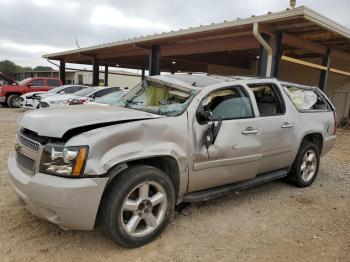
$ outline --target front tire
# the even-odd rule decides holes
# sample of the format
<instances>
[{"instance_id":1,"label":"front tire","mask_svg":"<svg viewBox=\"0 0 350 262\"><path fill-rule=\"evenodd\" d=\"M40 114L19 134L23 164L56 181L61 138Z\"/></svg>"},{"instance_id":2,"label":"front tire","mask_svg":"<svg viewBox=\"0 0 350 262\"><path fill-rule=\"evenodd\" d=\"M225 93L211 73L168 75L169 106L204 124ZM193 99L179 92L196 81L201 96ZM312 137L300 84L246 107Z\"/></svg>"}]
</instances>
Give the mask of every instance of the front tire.
<instances>
[{"instance_id":1,"label":"front tire","mask_svg":"<svg viewBox=\"0 0 350 262\"><path fill-rule=\"evenodd\" d=\"M288 181L299 187L308 187L313 183L317 176L319 169L320 160L319 149L316 144L308 141L304 140L301 145L299 151L287 178Z\"/></svg>"},{"instance_id":2,"label":"front tire","mask_svg":"<svg viewBox=\"0 0 350 262\"><path fill-rule=\"evenodd\" d=\"M11 108L16 108L20 107L20 96L15 94L10 95L7 99L7 105Z\"/></svg>"},{"instance_id":3,"label":"front tire","mask_svg":"<svg viewBox=\"0 0 350 262\"><path fill-rule=\"evenodd\" d=\"M101 220L103 229L114 240L120 245L129 248L135 248L147 244L156 238L165 228L173 212L175 203L175 193L173 184L169 177L162 171L156 168L149 166L134 166L126 170L117 176L110 184L104 196L101 208Z\"/></svg>"}]
</instances>

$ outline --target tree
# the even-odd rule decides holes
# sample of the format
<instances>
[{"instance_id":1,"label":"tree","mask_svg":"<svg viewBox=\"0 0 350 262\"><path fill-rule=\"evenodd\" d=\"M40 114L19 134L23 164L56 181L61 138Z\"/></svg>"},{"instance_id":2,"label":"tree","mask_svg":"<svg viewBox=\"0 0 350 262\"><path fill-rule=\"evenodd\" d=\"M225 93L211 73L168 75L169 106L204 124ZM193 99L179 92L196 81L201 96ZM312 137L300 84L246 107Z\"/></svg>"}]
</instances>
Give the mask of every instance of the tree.
<instances>
[{"instance_id":1,"label":"tree","mask_svg":"<svg viewBox=\"0 0 350 262\"><path fill-rule=\"evenodd\" d=\"M32 70L35 71L53 71L54 69L52 67L46 66L37 66Z\"/></svg>"},{"instance_id":2,"label":"tree","mask_svg":"<svg viewBox=\"0 0 350 262\"><path fill-rule=\"evenodd\" d=\"M13 76L15 72L16 72L20 71L21 67L12 62L8 60L3 60L5 61L0 61L0 72L2 72L10 76Z\"/></svg>"}]
</instances>

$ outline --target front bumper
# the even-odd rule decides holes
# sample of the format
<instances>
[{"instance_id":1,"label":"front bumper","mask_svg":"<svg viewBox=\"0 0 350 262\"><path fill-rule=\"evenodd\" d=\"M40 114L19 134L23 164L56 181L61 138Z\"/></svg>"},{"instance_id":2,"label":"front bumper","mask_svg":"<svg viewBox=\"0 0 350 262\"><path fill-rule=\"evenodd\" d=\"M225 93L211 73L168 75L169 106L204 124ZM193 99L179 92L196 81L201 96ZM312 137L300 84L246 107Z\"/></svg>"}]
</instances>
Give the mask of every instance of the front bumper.
<instances>
[{"instance_id":1,"label":"front bumper","mask_svg":"<svg viewBox=\"0 0 350 262\"><path fill-rule=\"evenodd\" d=\"M13 152L8 159L8 172L10 183L19 196L26 208L37 217L45 219L64 228L79 230L89 230L93 229L98 209L102 195L108 180L108 177L98 178L67 178L59 177L38 173L31 176L26 174L17 166L14 154Z\"/></svg>"},{"instance_id":2,"label":"front bumper","mask_svg":"<svg viewBox=\"0 0 350 262\"><path fill-rule=\"evenodd\" d=\"M0 96L0 103L2 103L6 102L6 97L4 96Z\"/></svg>"}]
</instances>

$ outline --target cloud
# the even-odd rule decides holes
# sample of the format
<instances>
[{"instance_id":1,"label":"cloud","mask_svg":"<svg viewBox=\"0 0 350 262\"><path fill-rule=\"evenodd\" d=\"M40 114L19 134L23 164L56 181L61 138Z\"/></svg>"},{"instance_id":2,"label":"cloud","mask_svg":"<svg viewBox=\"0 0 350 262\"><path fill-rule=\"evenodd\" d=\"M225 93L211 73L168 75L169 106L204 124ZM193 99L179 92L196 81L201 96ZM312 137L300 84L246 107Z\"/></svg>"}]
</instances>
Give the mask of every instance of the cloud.
<instances>
[{"instance_id":1,"label":"cloud","mask_svg":"<svg viewBox=\"0 0 350 262\"><path fill-rule=\"evenodd\" d=\"M108 6L100 6L93 10L90 18L90 22L94 25L99 26L109 26L118 28L135 29L141 30L143 29L156 31L165 30L170 30L170 26L164 23L156 21L149 20L141 17L135 17L123 14L119 9Z\"/></svg>"},{"instance_id":2,"label":"cloud","mask_svg":"<svg viewBox=\"0 0 350 262\"><path fill-rule=\"evenodd\" d=\"M253 14L258 15L265 14L269 11L275 12L283 10L289 6L289 0L271 0L267 1L255 0L190 0L165 1L161 0L146 1L142 0L59 0L0 0L0 59L9 59L22 64L47 64L46 60L42 59L41 55L52 51L73 49L77 47L75 41L77 35L80 46L87 46L155 33L208 24L225 20L233 20L238 17L243 18L249 17ZM298 5L305 5L338 22L350 28L350 22L348 13L350 6L350 0L341 0L333 1L331 5L329 0L297 0Z\"/></svg>"}]
</instances>

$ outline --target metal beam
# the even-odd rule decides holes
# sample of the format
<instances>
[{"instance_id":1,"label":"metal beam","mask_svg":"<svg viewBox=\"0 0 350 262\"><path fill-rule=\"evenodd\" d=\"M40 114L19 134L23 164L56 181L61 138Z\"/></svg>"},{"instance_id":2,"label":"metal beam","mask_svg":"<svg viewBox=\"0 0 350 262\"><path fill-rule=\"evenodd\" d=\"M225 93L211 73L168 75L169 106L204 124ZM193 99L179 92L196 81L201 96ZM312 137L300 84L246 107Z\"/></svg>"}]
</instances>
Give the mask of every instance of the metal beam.
<instances>
[{"instance_id":1,"label":"metal beam","mask_svg":"<svg viewBox=\"0 0 350 262\"><path fill-rule=\"evenodd\" d=\"M272 76L277 78L278 77L279 65L281 57L282 51L282 32L276 32L275 35L274 47L273 51L273 55L272 72Z\"/></svg>"},{"instance_id":2,"label":"metal beam","mask_svg":"<svg viewBox=\"0 0 350 262\"><path fill-rule=\"evenodd\" d=\"M149 75L151 76L156 75L160 75L160 46L158 45L154 45L151 49L149 55Z\"/></svg>"},{"instance_id":3,"label":"metal beam","mask_svg":"<svg viewBox=\"0 0 350 262\"><path fill-rule=\"evenodd\" d=\"M108 70L108 66L106 64L104 72L104 86L108 86L108 78L109 74Z\"/></svg>"},{"instance_id":4,"label":"metal beam","mask_svg":"<svg viewBox=\"0 0 350 262\"><path fill-rule=\"evenodd\" d=\"M246 36L241 36L210 40L200 41L195 41L188 43L181 43L166 45L162 46L161 52L161 56L173 56L182 55L199 54L216 52L229 51L242 50L258 48L259 46L256 40L253 35L248 35Z\"/></svg>"},{"instance_id":5,"label":"metal beam","mask_svg":"<svg viewBox=\"0 0 350 262\"><path fill-rule=\"evenodd\" d=\"M64 86L65 82L65 62L64 60L60 60L59 75L61 80Z\"/></svg>"},{"instance_id":6,"label":"metal beam","mask_svg":"<svg viewBox=\"0 0 350 262\"><path fill-rule=\"evenodd\" d=\"M98 62L96 58L93 58L93 72L92 85L94 86L98 86L99 84L99 67Z\"/></svg>"},{"instance_id":7,"label":"metal beam","mask_svg":"<svg viewBox=\"0 0 350 262\"><path fill-rule=\"evenodd\" d=\"M329 73L330 72L331 56L331 50L332 49L328 48L326 56L324 56L322 61L322 65L327 67L327 69L325 70L321 70L320 75L319 84L319 88L323 91L325 91L327 86Z\"/></svg>"},{"instance_id":8,"label":"metal beam","mask_svg":"<svg viewBox=\"0 0 350 262\"><path fill-rule=\"evenodd\" d=\"M268 56L268 53L266 49L262 46L260 46L259 57L258 69L258 73L256 73L260 76L265 77L267 76ZM261 33L261 35L265 41L269 43L271 39L272 38L268 35L263 33Z\"/></svg>"}]
</instances>

